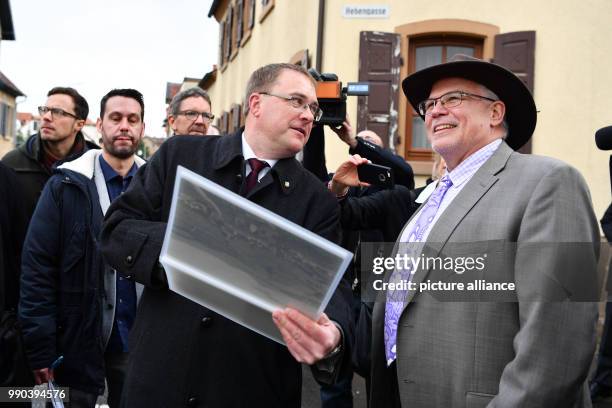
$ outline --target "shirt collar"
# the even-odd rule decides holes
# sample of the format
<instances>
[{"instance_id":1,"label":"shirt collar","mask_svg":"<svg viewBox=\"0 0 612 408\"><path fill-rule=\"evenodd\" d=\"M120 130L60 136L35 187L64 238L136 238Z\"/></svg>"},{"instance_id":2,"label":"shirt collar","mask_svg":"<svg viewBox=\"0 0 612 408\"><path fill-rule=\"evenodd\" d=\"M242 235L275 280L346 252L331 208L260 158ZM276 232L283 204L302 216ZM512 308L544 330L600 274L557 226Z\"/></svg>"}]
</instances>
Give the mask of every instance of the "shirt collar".
<instances>
[{"instance_id":1,"label":"shirt collar","mask_svg":"<svg viewBox=\"0 0 612 408\"><path fill-rule=\"evenodd\" d=\"M119 177L123 179L125 178L129 178L133 177L136 172L138 168L135 161L125 177L121 177L104 159L102 154L100 154L99 159L101 167L104 177L105 181L107 182L115 178L115 177Z\"/></svg>"},{"instance_id":2,"label":"shirt collar","mask_svg":"<svg viewBox=\"0 0 612 408\"><path fill-rule=\"evenodd\" d=\"M471 178L474 174L493 154L502 143L502 139L496 139L480 149L461 162L458 166L449 173L447 173L452 182L454 187L458 187L459 186Z\"/></svg>"},{"instance_id":3,"label":"shirt collar","mask_svg":"<svg viewBox=\"0 0 612 408\"><path fill-rule=\"evenodd\" d=\"M248 159L255 158L261 161L263 161L267 163L272 169L274 166L278 161L279 160L268 159L264 159L257 157L251 148L246 140L245 136L245 132L243 132L241 137L242 141L242 149L244 160L247 161Z\"/></svg>"}]
</instances>

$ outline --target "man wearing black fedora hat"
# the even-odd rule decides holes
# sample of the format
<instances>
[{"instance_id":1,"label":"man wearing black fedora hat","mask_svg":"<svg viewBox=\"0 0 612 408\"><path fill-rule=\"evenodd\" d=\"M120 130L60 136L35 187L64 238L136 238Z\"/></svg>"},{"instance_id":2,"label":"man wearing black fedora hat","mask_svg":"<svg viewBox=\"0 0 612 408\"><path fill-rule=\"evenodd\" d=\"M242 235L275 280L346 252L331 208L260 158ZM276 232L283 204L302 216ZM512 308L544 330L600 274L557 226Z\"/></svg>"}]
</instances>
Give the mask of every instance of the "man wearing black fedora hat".
<instances>
[{"instance_id":1,"label":"man wearing black fedora hat","mask_svg":"<svg viewBox=\"0 0 612 408\"><path fill-rule=\"evenodd\" d=\"M418 257L445 260L444 268L434 261L402 268L398 263L384 277L391 283L403 282L409 284L392 292L380 292L373 313L371 407L444 407L591 407L586 380L595 345L597 285L596 274L599 232L586 185L578 171L555 159L520 154L515 151L530 139L536 125L536 107L531 93L513 73L495 64L459 55L449 62L423 69L407 77L402 83L405 95L424 121L429 143L447 162L447 170L434 191L404 227L396 245L397 255L413 254L409 245L418 245ZM469 258L476 259L476 268L458 268ZM434 283L457 284L444 286L435 292Z\"/></svg>"}]
</instances>

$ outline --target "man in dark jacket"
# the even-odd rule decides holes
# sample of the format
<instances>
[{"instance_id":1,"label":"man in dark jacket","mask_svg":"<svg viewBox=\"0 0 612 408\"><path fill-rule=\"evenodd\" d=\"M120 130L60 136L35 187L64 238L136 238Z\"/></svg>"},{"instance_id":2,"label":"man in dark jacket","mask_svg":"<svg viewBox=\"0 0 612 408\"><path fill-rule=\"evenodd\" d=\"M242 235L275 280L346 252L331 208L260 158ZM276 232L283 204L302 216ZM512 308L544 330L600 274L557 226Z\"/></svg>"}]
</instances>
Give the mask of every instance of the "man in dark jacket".
<instances>
[{"instance_id":1,"label":"man in dark jacket","mask_svg":"<svg viewBox=\"0 0 612 408\"><path fill-rule=\"evenodd\" d=\"M0 204L0 311L17 309L17 292L21 252L26 230L25 215L22 200L21 190L15 172L0 162L0 197L3 197Z\"/></svg>"},{"instance_id":2,"label":"man in dark jacket","mask_svg":"<svg viewBox=\"0 0 612 408\"><path fill-rule=\"evenodd\" d=\"M371 130L362 130L356 135L350 122L348 116L342 126L336 128L331 127L341 140L349 146L349 154L354 155L359 155L368 159L373 163L380 165L391 167L394 175L394 181L396 185L402 185L409 189L414 189L414 174L412 168L404 158L385 148L384 143L380 136Z\"/></svg>"},{"instance_id":3,"label":"man in dark jacket","mask_svg":"<svg viewBox=\"0 0 612 408\"><path fill-rule=\"evenodd\" d=\"M158 262L170 209L177 166L181 165L330 240L338 241L338 208L335 198L325 190L325 186L293 158L308 140L314 118L320 116L313 79L299 66L287 64L272 64L255 70L249 81L246 94L247 114L244 132L222 137L183 136L169 139L135 177L128 191L112 204L104 224L101 237L102 252L109 263L121 273L146 285L133 331L128 372L122 402L124 407L173 407L186 406L235 407L253 406L286 408L300 406L301 378L300 362L311 364L320 381L332 381L340 369L349 367L352 335L350 312L346 299L349 288L345 281L334 296L321 319L315 322L293 309L274 312L273 317L287 345L283 346L242 326L167 289L166 275Z\"/></svg>"},{"instance_id":4,"label":"man in dark jacket","mask_svg":"<svg viewBox=\"0 0 612 408\"><path fill-rule=\"evenodd\" d=\"M59 385L71 387L71 402L81 407L94 407L98 395L103 394L105 374L109 385L108 402L112 408L119 406L127 361L128 333L135 317L138 289L134 283L116 275L115 271L105 265L99 252L97 242L104 214L112 201L126 189L137 169L144 161L134 155L144 132L144 105L141 93L132 89L114 89L102 99L100 117L97 124L104 146L104 150L90 150L77 159L59 166L47 184L31 220L23 251L23 267L19 313L27 356L37 383L43 383L55 378ZM63 362L54 370L51 364L63 354Z\"/></svg>"},{"instance_id":5,"label":"man in dark jacket","mask_svg":"<svg viewBox=\"0 0 612 408\"><path fill-rule=\"evenodd\" d=\"M344 142L349 146L349 154L353 155L357 154L368 159L373 163L389 167L393 170L395 184L404 186L410 189L414 189L414 174L411 166L406 162L404 158L396 154L392 150L383 147L383 141L377 134L369 130L362 130L356 137L348 116L340 127L330 127L338 136ZM321 180L326 182L330 181L331 175L326 168L324 125L314 126L310 139L303 149L303 165Z\"/></svg>"},{"instance_id":6,"label":"man in dark jacket","mask_svg":"<svg viewBox=\"0 0 612 408\"><path fill-rule=\"evenodd\" d=\"M94 144L85 140L81 131L86 121L89 110L88 103L75 89L68 87L55 87L48 92L48 98L45 105L38 108L41 118L41 127L39 133L29 137L23 145L7 153L1 161L6 165L14 169L22 186L24 197L24 206L28 220L31 218L45 183L51 176L53 167L58 161L73 160L89 149L98 147Z\"/></svg>"},{"instance_id":7,"label":"man in dark jacket","mask_svg":"<svg viewBox=\"0 0 612 408\"><path fill-rule=\"evenodd\" d=\"M32 384L32 379L25 361L19 335L17 320L18 283L20 274L20 262L22 245L25 236L26 220L22 202L21 189L15 174L11 169L0 163L0 213L0 386L24 386Z\"/></svg>"}]
</instances>

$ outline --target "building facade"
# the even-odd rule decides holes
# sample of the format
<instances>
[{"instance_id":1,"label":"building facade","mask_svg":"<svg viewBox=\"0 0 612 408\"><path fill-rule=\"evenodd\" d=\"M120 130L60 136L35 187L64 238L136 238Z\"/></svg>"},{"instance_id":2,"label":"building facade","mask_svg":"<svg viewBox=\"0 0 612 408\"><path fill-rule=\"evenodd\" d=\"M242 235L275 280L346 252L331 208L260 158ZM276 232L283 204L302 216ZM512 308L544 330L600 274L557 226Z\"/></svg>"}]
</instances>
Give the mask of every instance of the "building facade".
<instances>
[{"instance_id":1,"label":"building facade","mask_svg":"<svg viewBox=\"0 0 612 408\"><path fill-rule=\"evenodd\" d=\"M24 95L12 81L0 71L0 157L13 148L17 127L16 113L17 111L17 98ZM7 40L14 41L15 35L10 4L9 0L0 0L0 47L2 42Z\"/></svg>"},{"instance_id":2,"label":"building facade","mask_svg":"<svg viewBox=\"0 0 612 408\"><path fill-rule=\"evenodd\" d=\"M220 130L231 131L243 123L242 107L246 82L250 73L259 66L273 62L294 62L326 72L336 73L341 82L366 81L370 82L370 96L347 98L347 111L356 130L371 129L380 134L386 144L408 160L419 177L417 186L431 170L432 153L424 134L423 124L401 93L400 82L411 72L447 60L457 52L492 60L516 73L532 91L538 108L538 124L531 142L522 151L558 158L573 165L583 174L591 190L596 214L600 217L610 202L608 153L597 150L594 143L594 131L612 123L612 72L607 68L612 58L612 47L604 39L612 37L612 27L609 23L612 5L609 0L589 0L586 4L568 0L534 2L523 0L502 3L483 0L457 0L426 3L409 0L364 1L310 0L301 2L286 0L214 0L208 15L219 23L218 68L204 77L200 83L210 94ZM347 157L347 149L330 130L326 130L326 152L328 167L331 171Z\"/></svg>"}]
</instances>

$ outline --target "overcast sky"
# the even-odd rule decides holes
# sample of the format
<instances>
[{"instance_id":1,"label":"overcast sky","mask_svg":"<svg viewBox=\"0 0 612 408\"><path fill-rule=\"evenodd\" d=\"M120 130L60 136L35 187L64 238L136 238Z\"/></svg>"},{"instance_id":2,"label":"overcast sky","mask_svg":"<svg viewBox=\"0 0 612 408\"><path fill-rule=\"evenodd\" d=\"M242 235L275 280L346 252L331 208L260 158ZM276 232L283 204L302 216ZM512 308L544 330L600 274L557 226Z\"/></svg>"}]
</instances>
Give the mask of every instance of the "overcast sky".
<instances>
[{"instance_id":1,"label":"overcast sky","mask_svg":"<svg viewBox=\"0 0 612 408\"><path fill-rule=\"evenodd\" d=\"M16 41L2 41L0 52L0 69L28 98L18 98L18 111L35 113L37 106L44 104L47 91L55 86L73 86L88 100L90 108L89 118L95 121L99 115L99 100L112 88L132 87L144 93L146 134L153 136L162 136L162 123L165 116L165 94L166 82L182 82L184 77L201 78L216 63L218 51L218 25L214 19L206 16L213 0L10 0Z\"/></svg>"}]
</instances>

